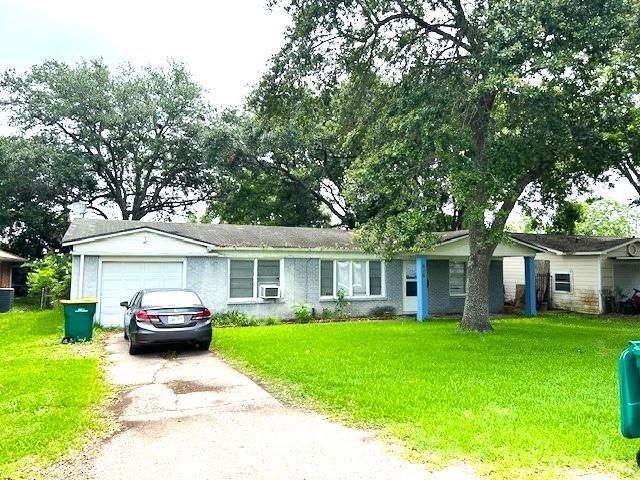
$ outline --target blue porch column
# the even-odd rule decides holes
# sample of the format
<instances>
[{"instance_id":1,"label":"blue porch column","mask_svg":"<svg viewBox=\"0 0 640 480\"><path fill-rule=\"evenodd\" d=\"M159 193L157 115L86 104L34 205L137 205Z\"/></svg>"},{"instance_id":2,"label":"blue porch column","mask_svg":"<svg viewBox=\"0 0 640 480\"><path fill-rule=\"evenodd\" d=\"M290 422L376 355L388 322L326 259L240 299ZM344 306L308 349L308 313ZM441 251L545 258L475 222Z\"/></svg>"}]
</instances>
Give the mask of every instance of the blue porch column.
<instances>
[{"instance_id":1,"label":"blue porch column","mask_svg":"<svg viewBox=\"0 0 640 480\"><path fill-rule=\"evenodd\" d=\"M536 315L536 305L537 301L536 296L536 280L535 257L526 256L528 257L524 257L525 275L525 297L524 314L531 317Z\"/></svg>"},{"instance_id":2,"label":"blue porch column","mask_svg":"<svg viewBox=\"0 0 640 480\"><path fill-rule=\"evenodd\" d=\"M416 256L416 273L417 295L417 312L416 317L418 321L423 321L429 318L428 291L427 268L427 259L423 256Z\"/></svg>"}]
</instances>

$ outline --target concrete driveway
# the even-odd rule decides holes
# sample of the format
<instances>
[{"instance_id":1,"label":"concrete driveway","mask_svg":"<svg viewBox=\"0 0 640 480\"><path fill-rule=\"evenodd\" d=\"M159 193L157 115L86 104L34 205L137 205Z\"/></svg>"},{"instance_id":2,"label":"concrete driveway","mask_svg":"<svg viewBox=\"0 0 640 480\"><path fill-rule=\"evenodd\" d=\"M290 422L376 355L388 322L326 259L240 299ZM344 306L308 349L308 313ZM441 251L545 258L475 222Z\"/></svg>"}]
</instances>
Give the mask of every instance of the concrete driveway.
<instances>
[{"instance_id":1,"label":"concrete driveway","mask_svg":"<svg viewBox=\"0 0 640 480\"><path fill-rule=\"evenodd\" d=\"M135 356L128 355L126 342L119 336L111 336L107 342L109 366L108 377L115 385L132 386L118 401L118 414L124 428L101 445L96 455L87 462L82 475L102 480L145 479L297 479L396 479L475 478L472 473L462 467L430 474L420 466L407 462L374 437L373 433L345 427L318 415L282 405L262 388L211 353L191 351L146 353Z\"/></svg>"}]
</instances>

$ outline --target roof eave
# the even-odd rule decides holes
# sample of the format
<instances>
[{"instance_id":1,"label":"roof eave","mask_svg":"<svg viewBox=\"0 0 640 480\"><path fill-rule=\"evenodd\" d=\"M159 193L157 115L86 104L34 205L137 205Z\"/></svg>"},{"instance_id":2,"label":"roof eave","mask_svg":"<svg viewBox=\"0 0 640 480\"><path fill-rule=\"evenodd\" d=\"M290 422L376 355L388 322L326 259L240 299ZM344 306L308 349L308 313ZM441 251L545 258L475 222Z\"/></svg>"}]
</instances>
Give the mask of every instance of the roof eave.
<instances>
[{"instance_id":1,"label":"roof eave","mask_svg":"<svg viewBox=\"0 0 640 480\"><path fill-rule=\"evenodd\" d=\"M166 232L160 229L146 226L137 227L104 234L99 234L61 242L63 246L72 246L91 242L103 239L110 238L145 231L165 236L179 239L191 243L200 245L209 248L220 248L219 246L209 243L200 241L183 235Z\"/></svg>"}]
</instances>

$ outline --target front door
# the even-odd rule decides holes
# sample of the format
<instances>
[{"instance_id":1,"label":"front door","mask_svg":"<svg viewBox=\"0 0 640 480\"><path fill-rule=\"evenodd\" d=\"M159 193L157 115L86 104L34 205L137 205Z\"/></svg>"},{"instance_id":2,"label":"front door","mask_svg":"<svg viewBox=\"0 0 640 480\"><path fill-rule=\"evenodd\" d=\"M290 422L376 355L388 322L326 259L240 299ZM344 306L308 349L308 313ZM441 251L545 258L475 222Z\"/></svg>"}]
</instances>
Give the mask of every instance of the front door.
<instances>
[{"instance_id":1,"label":"front door","mask_svg":"<svg viewBox=\"0 0 640 480\"><path fill-rule=\"evenodd\" d=\"M417 288L416 265L415 261L403 261L403 313L407 314L416 313L417 309Z\"/></svg>"}]
</instances>

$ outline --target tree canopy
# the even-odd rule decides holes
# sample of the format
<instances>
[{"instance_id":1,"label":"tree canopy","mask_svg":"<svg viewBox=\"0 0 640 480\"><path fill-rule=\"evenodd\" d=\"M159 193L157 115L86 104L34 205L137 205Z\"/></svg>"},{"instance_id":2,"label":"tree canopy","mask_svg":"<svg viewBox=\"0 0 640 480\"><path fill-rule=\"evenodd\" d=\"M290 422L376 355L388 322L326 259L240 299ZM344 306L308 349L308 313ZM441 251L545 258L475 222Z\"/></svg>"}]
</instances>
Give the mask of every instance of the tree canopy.
<instances>
[{"instance_id":1,"label":"tree canopy","mask_svg":"<svg viewBox=\"0 0 640 480\"><path fill-rule=\"evenodd\" d=\"M568 200L561 202L553 214L545 217L540 215L527 215L524 220L526 232L539 233L598 236L630 237L639 235L640 219L640 213L633 207L611 199L596 198L581 202Z\"/></svg>"},{"instance_id":2,"label":"tree canopy","mask_svg":"<svg viewBox=\"0 0 640 480\"><path fill-rule=\"evenodd\" d=\"M396 194L395 185L418 182L427 188L409 188L400 204L414 206L414 214L391 216L386 212L373 216L361 232L367 246L378 251L424 250L434 243L430 231L438 229L438 210L430 207L429 194L444 186L457 210L464 212L464 224L470 231L470 256L468 264L468 289L461 328L489 331L488 290L489 263L496 245L502 238L507 218L526 188L554 190L585 170L578 153L584 142L574 124L588 111L587 102L604 69L617 59L631 24L632 6L627 0L579 2L568 0L522 0L518 2L496 1L416 0L348 1L305 0L282 2L292 18L285 46L275 58L269 80L277 85L311 86L319 90L334 88L346 78L366 85L372 77L381 79L384 98L388 100L353 167L353 193L366 196L365 201ZM363 94L351 100L364 100Z\"/></svg>"},{"instance_id":3,"label":"tree canopy","mask_svg":"<svg viewBox=\"0 0 640 480\"><path fill-rule=\"evenodd\" d=\"M207 125L210 110L203 97L202 91L182 65L174 63L163 69L149 67L137 70L127 64L113 73L102 61L96 60L73 66L49 60L23 74L7 71L0 81L0 89L4 94L1 104L11 112L11 120L28 136L36 134L66 154L82 160L82 168L90 172L95 182L95 188L86 199L90 209L105 217L111 216L110 209L115 208L123 219L139 220L149 214L167 215L203 199L207 192L207 174L209 170L202 154L200 143L202 131Z\"/></svg>"},{"instance_id":4,"label":"tree canopy","mask_svg":"<svg viewBox=\"0 0 640 480\"><path fill-rule=\"evenodd\" d=\"M95 187L93 178L85 173L83 160L72 154L62 152L37 138L25 139L10 137L0 137L0 238L5 240L3 247L19 255L30 258L39 258L47 251L58 250L61 246L61 240L67 227L68 211L66 207L75 201L82 200L87 193L93 191Z\"/></svg>"}]
</instances>

